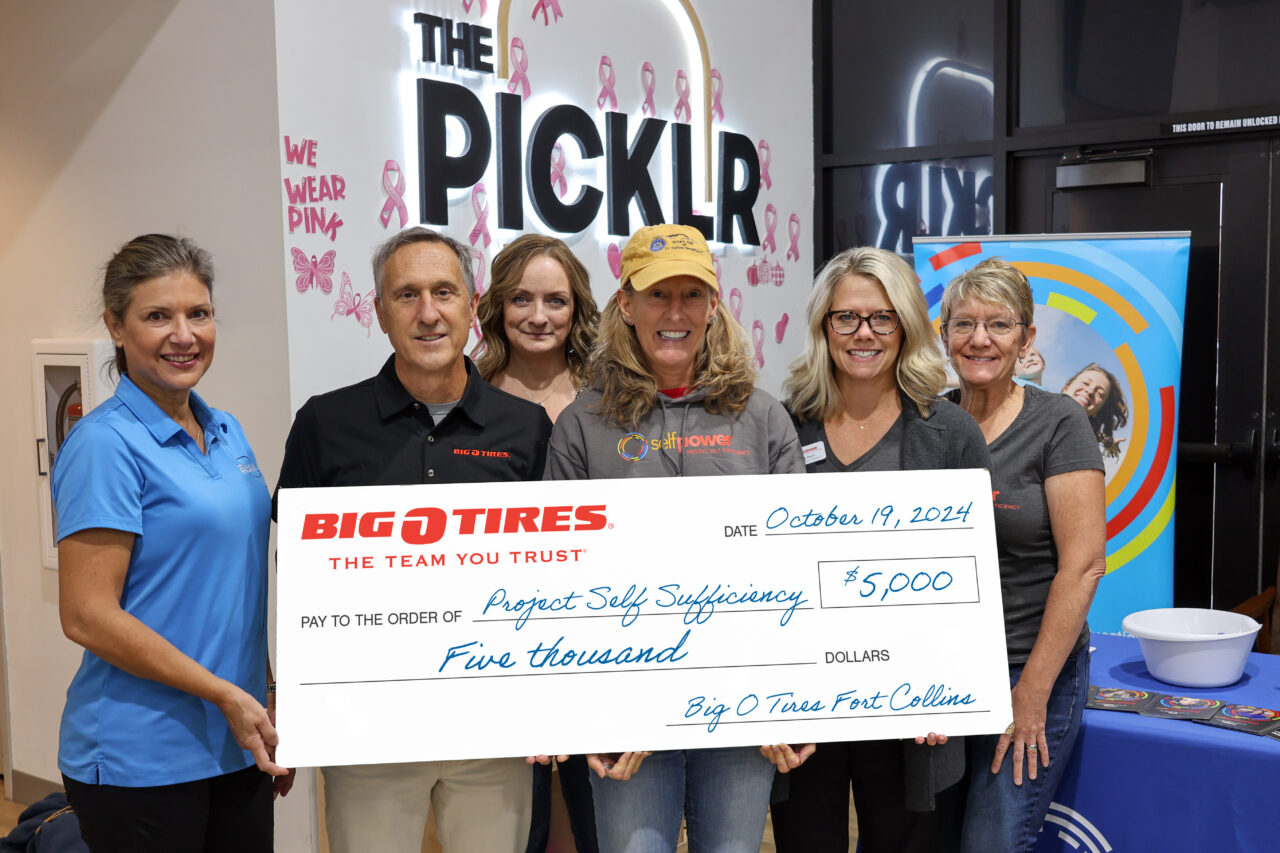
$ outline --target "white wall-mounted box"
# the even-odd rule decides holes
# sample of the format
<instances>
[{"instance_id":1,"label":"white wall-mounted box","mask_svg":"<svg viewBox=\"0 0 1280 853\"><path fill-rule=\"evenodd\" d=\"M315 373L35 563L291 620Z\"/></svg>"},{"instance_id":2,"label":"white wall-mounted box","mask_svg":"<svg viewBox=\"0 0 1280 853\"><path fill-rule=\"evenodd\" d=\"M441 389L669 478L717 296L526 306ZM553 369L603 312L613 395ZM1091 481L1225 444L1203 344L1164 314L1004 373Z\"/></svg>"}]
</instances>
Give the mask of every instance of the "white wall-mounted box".
<instances>
[{"instance_id":1,"label":"white wall-mounted box","mask_svg":"<svg viewBox=\"0 0 1280 853\"><path fill-rule=\"evenodd\" d=\"M35 420L36 471L41 512L42 564L47 568L58 568L55 510L52 503L50 474L59 449L74 423L111 395L115 386L115 376L107 369L114 357L114 347L109 339L37 339L32 341Z\"/></svg>"}]
</instances>

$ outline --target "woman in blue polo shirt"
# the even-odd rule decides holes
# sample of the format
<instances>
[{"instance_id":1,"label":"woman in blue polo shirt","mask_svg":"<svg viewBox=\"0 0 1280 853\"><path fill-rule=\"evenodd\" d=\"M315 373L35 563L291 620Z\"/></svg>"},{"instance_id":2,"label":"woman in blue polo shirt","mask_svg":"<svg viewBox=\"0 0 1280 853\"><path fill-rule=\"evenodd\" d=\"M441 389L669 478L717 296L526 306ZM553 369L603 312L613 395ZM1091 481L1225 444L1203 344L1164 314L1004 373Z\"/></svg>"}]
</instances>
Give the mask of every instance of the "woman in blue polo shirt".
<instances>
[{"instance_id":1,"label":"woman in blue polo shirt","mask_svg":"<svg viewBox=\"0 0 1280 853\"><path fill-rule=\"evenodd\" d=\"M266 557L271 498L238 421L210 407L192 390L212 362L215 340L211 257L188 239L146 234L126 244L107 262L103 285L104 320L115 345L120 382L115 395L79 421L58 454L51 481L58 521L60 612L64 633L87 650L69 688L60 731L59 766L86 843L95 851L272 850L272 776L281 777L276 790L286 791L291 777L272 760L277 737L265 703L268 678L266 655Z\"/></svg>"}]
</instances>

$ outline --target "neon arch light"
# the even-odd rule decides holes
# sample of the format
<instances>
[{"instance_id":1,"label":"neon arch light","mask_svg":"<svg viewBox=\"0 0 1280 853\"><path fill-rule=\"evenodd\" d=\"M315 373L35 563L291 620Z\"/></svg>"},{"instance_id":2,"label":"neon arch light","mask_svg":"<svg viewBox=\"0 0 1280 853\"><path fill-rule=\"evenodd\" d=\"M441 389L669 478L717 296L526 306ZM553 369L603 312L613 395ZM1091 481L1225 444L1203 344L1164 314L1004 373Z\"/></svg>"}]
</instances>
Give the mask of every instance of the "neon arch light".
<instances>
[{"instance_id":1,"label":"neon arch light","mask_svg":"<svg viewBox=\"0 0 1280 853\"><path fill-rule=\"evenodd\" d=\"M701 63L701 76L703 83L702 101L705 174L705 198L712 198L712 144L711 67L705 34L690 0L660 0L676 20L687 40L691 34L684 28L691 27L693 39L697 46L697 56ZM509 80L509 19L512 0L500 0L497 31L500 50L498 58L497 77ZM679 15L683 10L684 18Z\"/></svg>"}]
</instances>

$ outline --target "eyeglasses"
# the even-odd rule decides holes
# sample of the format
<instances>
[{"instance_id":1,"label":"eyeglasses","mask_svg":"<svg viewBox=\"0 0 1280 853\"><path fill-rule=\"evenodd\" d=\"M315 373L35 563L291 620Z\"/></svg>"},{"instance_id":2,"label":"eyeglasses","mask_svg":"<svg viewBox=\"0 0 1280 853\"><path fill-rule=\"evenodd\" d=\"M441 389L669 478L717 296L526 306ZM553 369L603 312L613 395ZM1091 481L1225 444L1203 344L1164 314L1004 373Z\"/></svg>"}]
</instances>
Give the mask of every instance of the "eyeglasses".
<instances>
[{"instance_id":1,"label":"eyeglasses","mask_svg":"<svg viewBox=\"0 0 1280 853\"><path fill-rule=\"evenodd\" d=\"M855 334L865 320L872 332L881 335L890 335L897 329L899 322L896 312L892 310L881 310L865 316L849 310L835 310L827 312L825 316L836 333L842 335Z\"/></svg>"},{"instance_id":2,"label":"eyeglasses","mask_svg":"<svg viewBox=\"0 0 1280 853\"><path fill-rule=\"evenodd\" d=\"M945 324L946 328L953 336L962 338L971 336L979 325L983 326L988 335L996 337L1006 337L1014 333L1018 326L1027 325L1022 321L1017 321L1010 317L1001 317L985 321L980 321L969 319L956 319L950 320Z\"/></svg>"}]
</instances>

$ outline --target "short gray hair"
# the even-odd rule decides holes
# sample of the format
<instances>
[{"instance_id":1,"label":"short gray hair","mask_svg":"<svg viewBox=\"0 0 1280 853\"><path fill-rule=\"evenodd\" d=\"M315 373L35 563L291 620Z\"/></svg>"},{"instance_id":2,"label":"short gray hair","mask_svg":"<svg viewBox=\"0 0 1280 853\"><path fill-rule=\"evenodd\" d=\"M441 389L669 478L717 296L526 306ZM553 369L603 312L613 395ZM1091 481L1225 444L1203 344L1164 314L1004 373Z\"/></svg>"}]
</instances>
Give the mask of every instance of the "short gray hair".
<instances>
[{"instance_id":1,"label":"short gray hair","mask_svg":"<svg viewBox=\"0 0 1280 853\"><path fill-rule=\"evenodd\" d=\"M973 300L1004 308L1017 315L1017 319L1028 326L1034 322L1034 300L1028 278L1020 269L998 257L990 257L953 279L946 289L941 300L940 317L942 323L949 321L952 311L962 303ZM1024 325L1022 334L1025 340L1026 329Z\"/></svg>"},{"instance_id":2,"label":"short gray hair","mask_svg":"<svg viewBox=\"0 0 1280 853\"><path fill-rule=\"evenodd\" d=\"M397 233L379 245L375 251L372 260L373 275L378 298L381 302L383 289L383 276L385 265L392 255L401 248L418 243L440 243L452 250L457 257L469 297L475 296L475 278L472 266L472 256L470 248L456 239L421 226L415 226Z\"/></svg>"}]
</instances>

